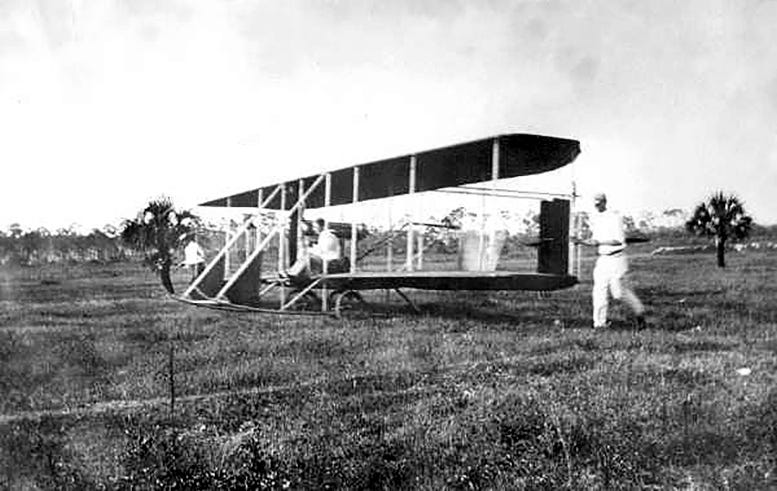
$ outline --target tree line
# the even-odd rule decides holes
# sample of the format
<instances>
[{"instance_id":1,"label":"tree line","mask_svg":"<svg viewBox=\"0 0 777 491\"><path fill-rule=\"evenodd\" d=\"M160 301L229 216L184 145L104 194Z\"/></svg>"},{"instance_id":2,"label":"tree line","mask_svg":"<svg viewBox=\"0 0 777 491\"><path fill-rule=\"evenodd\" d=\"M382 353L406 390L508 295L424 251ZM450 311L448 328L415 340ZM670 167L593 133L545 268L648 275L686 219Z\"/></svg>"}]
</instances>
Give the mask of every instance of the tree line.
<instances>
[{"instance_id":1,"label":"tree line","mask_svg":"<svg viewBox=\"0 0 777 491\"><path fill-rule=\"evenodd\" d=\"M51 231L45 228L25 230L18 224L12 224L6 231L0 230L0 265L12 264L29 266L56 263L109 262L142 259L153 269L169 269L185 235L193 231L197 231L199 240L205 239L207 248L218 248L223 240L213 228L188 211L176 210L170 198L163 197L151 201L134 219L126 220L119 227L108 225L85 233L72 226ZM657 232L677 236L690 233L712 238L716 244L718 266L725 266L725 248L730 242L746 238L755 227L753 220L745 211L743 203L735 196L717 191L687 214L680 210L670 210L637 218L624 216L626 231ZM440 220L432 220L444 226L421 227L433 251L446 253L453 252L457 249L456 229L460 228L468 212L461 207L453 210ZM516 224L520 230L507 239L506 249L519 246L521 241L539 232L538 214L519 217L502 217ZM578 212L574 219L584 234L591 216L585 212ZM257 225L261 228L270 228L275 221L263 214ZM406 242L398 238L394 243L395 252L400 253ZM675 226L661 225L661 218L674 218ZM371 226L369 234L375 236L385 232Z\"/></svg>"},{"instance_id":2,"label":"tree line","mask_svg":"<svg viewBox=\"0 0 777 491\"><path fill-rule=\"evenodd\" d=\"M42 227L32 230L25 230L18 224L12 224L7 231L0 231L0 265L18 265L29 266L58 263L104 262L121 261L136 257L137 253L131 248L122 243L118 234L118 229L110 225L84 233L72 227L58 229L54 232Z\"/></svg>"}]
</instances>

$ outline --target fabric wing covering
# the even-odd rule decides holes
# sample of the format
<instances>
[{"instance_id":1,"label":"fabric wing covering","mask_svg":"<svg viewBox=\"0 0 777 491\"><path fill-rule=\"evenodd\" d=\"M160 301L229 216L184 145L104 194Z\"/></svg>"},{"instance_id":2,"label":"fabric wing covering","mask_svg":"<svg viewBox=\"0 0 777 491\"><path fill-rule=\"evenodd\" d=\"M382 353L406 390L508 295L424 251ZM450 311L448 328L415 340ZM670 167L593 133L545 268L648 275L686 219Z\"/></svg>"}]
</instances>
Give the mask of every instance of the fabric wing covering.
<instances>
[{"instance_id":1,"label":"fabric wing covering","mask_svg":"<svg viewBox=\"0 0 777 491\"><path fill-rule=\"evenodd\" d=\"M374 200L409 193L409 177L411 156L416 155L416 192L420 192L487 181L491 180L493 147L496 138L499 142L499 178L510 178L547 172L564 166L572 162L580 152L580 143L575 140L528 134L508 134L358 165L360 169L358 201ZM224 207L258 207L260 188L264 197L269 196L281 182L203 203L199 206ZM353 166L331 172L331 206L353 203ZM306 209L324 207L324 188L323 183L311 193L306 201ZM287 191L286 208L290 208L297 200L299 179L285 182ZM318 176L314 175L303 178L305 189L309 189ZM280 209L281 197L277 195L266 208Z\"/></svg>"}]
</instances>

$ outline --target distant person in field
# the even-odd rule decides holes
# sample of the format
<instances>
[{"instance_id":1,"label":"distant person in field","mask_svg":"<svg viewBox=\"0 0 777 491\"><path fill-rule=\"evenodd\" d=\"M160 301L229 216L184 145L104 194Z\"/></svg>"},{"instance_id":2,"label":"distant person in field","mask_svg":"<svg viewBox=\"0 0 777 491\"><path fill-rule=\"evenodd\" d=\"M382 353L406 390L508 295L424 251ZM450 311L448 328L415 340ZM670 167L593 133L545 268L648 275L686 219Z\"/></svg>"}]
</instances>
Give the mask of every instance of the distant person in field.
<instances>
[{"instance_id":1,"label":"distant person in field","mask_svg":"<svg viewBox=\"0 0 777 491\"><path fill-rule=\"evenodd\" d=\"M316 244L312 246L296 260L294 264L287 270L285 276L295 279L303 279L312 275L321 274L326 270L327 273L341 272L345 269L341 256L342 254L340 240L332 231L327 228L325 220L321 218L316 220L314 225L317 238Z\"/></svg>"},{"instance_id":2,"label":"distant person in field","mask_svg":"<svg viewBox=\"0 0 777 491\"><path fill-rule=\"evenodd\" d=\"M202 272L205 266L205 256L202 248L197 241L195 233L192 233L184 236L184 240L188 241L184 249L184 259L180 265L190 267L192 277L191 281L193 282Z\"/></svg>"},{"instance_id":3,"label":"distant person in field","mask_svg":"<svg viewBox=\"0 0 777 491\"><path fill-rule=\"evenodd\" d=\"M592 293L593 307L593 328L603 328L608 326L607 315L610 294L614 299L624 301L631 309L636 317L637 327L641 329L646 327L644 315L645 309L640 300L629 286L625 276L628 270L628 263L626 253L626 242L622 219L619 213L607 209L607 196L603 193L597 193L594 198L596 213L592 214L590 223L592 234L591 239L584 243L597 247L598 256L593 272L593 289Z\"/></svg>"}]
</instances>

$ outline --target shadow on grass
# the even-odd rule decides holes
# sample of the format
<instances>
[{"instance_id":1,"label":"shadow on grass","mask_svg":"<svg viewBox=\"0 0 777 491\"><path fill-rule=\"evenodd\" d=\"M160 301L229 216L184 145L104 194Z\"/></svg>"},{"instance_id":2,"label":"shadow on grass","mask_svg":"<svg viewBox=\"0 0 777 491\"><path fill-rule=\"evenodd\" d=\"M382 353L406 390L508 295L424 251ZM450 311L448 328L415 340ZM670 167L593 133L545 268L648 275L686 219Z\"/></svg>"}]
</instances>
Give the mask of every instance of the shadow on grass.
<instances>
[{"instance_id":1,"label":"shadow on grass","mask_svg":"<svg viewBox=\"0 0 777 491\"><path fill-rule=\"evenodd\" d=\"M530 300L514 301L512 305L487 298L479 301L466 301L425 303L420 305L423 314L449 320L459 320L464 319L482 322L490 324L508 324L521 327L534 326L545 328L552 325L556 319L568 327L576 326L585 324L585 320L569 317L569 301L551 298L536 302Z\"/></svg>"},{"instance_id":2,"label":"shadow on grass","mask_svg":"<svg viewBox=\"0 0 777 491\"><path fill-rule=\"evenodd\" d=\"M682 354L692 352L718 352L731 351L736 348L736 344L729 342L722 342L700 339L698 340L678 340L672 343L672 347L676 353Z\"/></svg>"}]
</instances>

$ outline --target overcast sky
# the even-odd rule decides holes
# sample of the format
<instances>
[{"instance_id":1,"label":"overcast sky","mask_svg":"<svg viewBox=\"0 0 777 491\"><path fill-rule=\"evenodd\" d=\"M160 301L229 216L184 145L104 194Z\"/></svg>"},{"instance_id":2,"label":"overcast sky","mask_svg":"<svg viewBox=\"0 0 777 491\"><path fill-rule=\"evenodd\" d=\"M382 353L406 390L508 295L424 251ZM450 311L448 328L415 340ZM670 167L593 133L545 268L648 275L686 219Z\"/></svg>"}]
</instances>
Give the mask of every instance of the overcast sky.
<instances>
[{"instance_id":1,"label":"overcast sky","mask_svg":"<svg viewBox=\"0 0 777 491\"><path fill-rule=\"evenodd\" d=\"M777 0L624 1L478 0L304 1L0 0L0 228L16 221L26 226L101 225L134 215L148 199L165 193L182 207L287 178L502 133L525 132L580 139L583 152L575 164L575 177L584 195L606 190L613 205L626 212L690 207L718 188L738 194L759 223L777 223L777 207L772 197L777 186Z\"/></svg>"}]
</instances>

